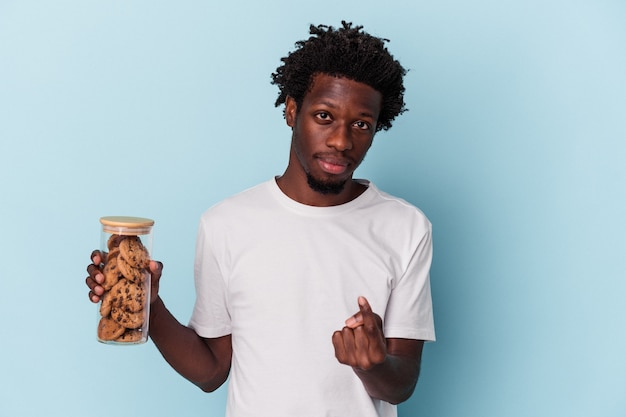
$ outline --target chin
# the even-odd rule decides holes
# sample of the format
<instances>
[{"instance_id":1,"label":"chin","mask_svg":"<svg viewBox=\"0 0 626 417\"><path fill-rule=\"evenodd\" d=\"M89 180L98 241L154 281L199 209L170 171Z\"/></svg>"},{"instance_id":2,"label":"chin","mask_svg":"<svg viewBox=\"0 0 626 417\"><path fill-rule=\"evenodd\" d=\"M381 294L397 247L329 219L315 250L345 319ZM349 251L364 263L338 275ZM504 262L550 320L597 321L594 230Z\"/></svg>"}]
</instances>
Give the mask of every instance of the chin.
<instances>
[{"instance_id":1,"label":"chin","mask_svg":"<svg viewBox=\"0 0 626 417\"><path fill-rule=\"evenodd\" d=\"M343 190L347 181L347 179L337 181L323 180L318 179L314 177L309 173L307 173L307 182L309 186L313 191L326 195L330 194L333 195L340 194Z\"/></svg>"}]
</instances>

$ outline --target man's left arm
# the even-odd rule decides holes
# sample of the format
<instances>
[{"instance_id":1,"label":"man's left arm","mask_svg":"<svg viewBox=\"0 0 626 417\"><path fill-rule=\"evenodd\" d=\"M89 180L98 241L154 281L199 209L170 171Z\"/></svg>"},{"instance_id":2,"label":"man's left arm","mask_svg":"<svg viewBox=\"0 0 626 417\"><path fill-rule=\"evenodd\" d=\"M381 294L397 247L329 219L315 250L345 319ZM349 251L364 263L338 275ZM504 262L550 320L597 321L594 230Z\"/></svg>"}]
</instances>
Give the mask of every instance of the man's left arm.
<instances>
[{"instance_id":1,"label":"man's left arm","mask_svg":"<svg viewBox=\"0 0 626 417\"><path fill-rule=\"evenodd\" d=\"M359 311L348 319L344 328L334 333L332 337L336 357L339 362L352 367L357 376L361 379L365 388L371 397L379 399L395 404L405 401L412 395L418 380L423 345L423 341L410 339L392 338L386 339L383 334L381 317L373 312L367 300L363 297L359 297Z\"/></svg>"}]
</instances>

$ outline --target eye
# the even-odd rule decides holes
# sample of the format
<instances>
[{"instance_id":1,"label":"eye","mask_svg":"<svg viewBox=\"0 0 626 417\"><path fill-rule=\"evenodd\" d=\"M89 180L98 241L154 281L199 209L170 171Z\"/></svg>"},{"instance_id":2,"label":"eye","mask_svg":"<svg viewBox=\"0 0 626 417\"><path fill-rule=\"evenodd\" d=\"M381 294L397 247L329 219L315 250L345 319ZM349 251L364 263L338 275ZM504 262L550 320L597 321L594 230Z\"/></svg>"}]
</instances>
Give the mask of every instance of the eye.
<instances>
[{"instance_id":1,"label":"eye","mask_svg":"<svg viewBox=\"0 0 626 417\"><path fill-rule=\"evenodd\" d=\"M316 112L316 117L321 120L326 121L331 119L329 118L331 118L329 113L322 111L317 113Z\"/></svg>"},{"instance_id":2,"label":"eye","mask_svg":"<svg viewBox=\"0 0 626 417\"><path fill-rule=\"evenodd\" d=\"M369 130L371 127L372 126L368 123L364 121L358 121L354 123L354 126L361 130Z\"/></svg>"}]
</instances>

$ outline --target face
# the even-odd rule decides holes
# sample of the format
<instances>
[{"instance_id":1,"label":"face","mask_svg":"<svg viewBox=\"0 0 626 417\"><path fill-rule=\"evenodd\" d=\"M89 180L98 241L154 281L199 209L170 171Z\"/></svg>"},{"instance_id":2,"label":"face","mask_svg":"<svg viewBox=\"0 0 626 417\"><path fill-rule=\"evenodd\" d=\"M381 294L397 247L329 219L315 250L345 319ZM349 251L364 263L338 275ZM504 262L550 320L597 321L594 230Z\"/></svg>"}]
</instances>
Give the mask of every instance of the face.
<instances>
[{"instance_id":1,"label":"face","mask_svg":"<svg viewBox=\"0 0 626 417\"><path fill-rule=\"evenodd\" d=\"M286 120L293 132L289 167L287 173L294 174L301 179L305 177L309 188L315 192L325 194L340 194L365 156L371 145L376 129L376 125L382 101L382 95L370 86L349 79L320 74L314 77L312 87L305 96L300 110L292 98L288 97L286 103Z\"/></svg>"}]
</instances>

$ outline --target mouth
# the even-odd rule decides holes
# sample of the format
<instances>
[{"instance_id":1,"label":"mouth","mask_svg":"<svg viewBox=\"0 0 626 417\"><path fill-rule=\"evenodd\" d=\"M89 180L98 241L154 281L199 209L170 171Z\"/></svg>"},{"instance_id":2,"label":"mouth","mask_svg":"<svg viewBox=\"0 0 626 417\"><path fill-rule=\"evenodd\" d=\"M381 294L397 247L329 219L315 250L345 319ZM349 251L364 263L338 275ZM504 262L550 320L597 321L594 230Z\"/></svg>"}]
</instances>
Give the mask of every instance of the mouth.
<instances>
[{"instance_id":1,"label":"mouth","mask_svg":"<svg viewBox=\"0 0 626 417\"><path fill-rule=\"evenodd\" d=\"M316 157L316 160L321 169L326 173L334 175L339 175L345 173L350 165L350 161L345 158L330 156L326 156L322 155Z\"/></svg>"}]
</instances>

